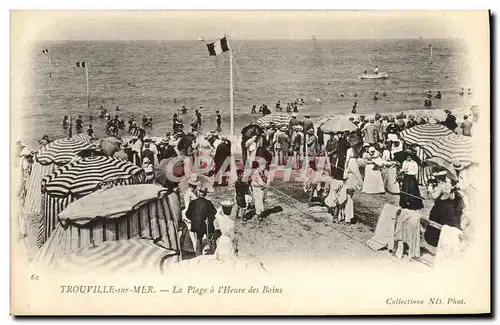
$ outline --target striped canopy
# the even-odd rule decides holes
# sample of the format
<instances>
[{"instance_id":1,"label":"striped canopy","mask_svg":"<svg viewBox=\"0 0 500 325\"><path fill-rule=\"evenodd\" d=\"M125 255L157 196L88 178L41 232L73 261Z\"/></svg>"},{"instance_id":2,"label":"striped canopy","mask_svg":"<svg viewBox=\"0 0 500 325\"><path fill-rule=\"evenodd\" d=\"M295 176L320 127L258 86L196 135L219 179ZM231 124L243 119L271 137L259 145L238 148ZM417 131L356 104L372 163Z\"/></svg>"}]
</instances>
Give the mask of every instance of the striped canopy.
<instances>
[{"instance_id":1,"label":"striped canopy","mask_svg":"<svg viewBox=\"0 0 500 325\"><path fill-rule=\"evenodd\" d=\"M101 156L90 157L75 161L63 166L42 179L42 192L46 192L55 197L65 197L69 195L78 196L83 196L95 191L104 182L126 180L144 172L141 168L127 161L116 158Z\"/></svg>"},{"instance_id":2,"label":"striped canopy","mask_svg":"<svg viewBox=\"0 0 500 325\"><path fill-rule=\"evenodd\" d=\"M45 165L51 164L62 165L69 163L78 153L84 150L92 148L93 144L78 138L73 137L68 139L67 138L56 140L48 144L45 148L36 159L40 164Z\"/></svg>"},{"instance_id":3,"label":"striped canopy","mask_svg":"<svg viewBox=\"0 0 500 325\"><path fill-rule=\"evenodd\" d=\"M475 146L471 137L460 135L454 133L444 137L441 137L433 142L430 143L423 146L424 150L432 157L439 158L451 164L453 160L459 160L465 167L477 161Z\"/></svg>"},{"instance_id":4,"label":"striped canopy","mask_svg":"<svg viewBox=\"0 0 500 325\"><path fill-rule=\"evenodd\" d=\"M418 125L402 131L399 136L407 143L416 145L423 146L436 140L440 137L446 136L452 133L452 131L446 127L442 125L438 124L425 124L421 125Z\"/></svg>"},{"instance_id":5,"label":"striped canopy","mask_svg":"<svg viewBox=\"0 0 500 325\"><path fill-rule=\"evenodd\" d=\"M162 247L180 253L179 235L178 230L181 219L180 200L177 192L169 192L166 188L153 184L134 185L120 186L97 191L69 204L59 215L59 222L35 258L37 264L49 265L79 249L90 248L96 245L101 245L106 242L143 238L154 239L162 243Z\"/></svg>"},{"instance_id":6,"label":"striped canopy","mask_svg":"<svg viewBox=\"0 0 500 325\"><path fill-rule=\"evenodd\" d=\"M292 117L288 114L270 114L262 117L257 120L256 123L261 126L267 126L273 123L273 124L284 125L288 125L288 124Z\"/></svg>"},{"instance_id":7,"label":"striped canopy","mask_svg":"<svg viewBox=\"0 0 500 325\"><path fill-rule=\"evenodd\" d=\"M90 142L94 139L88 135L83 133L80 133L76 135L71 138L78 140L82 140L86 142Z\"/></svg>"},{"instance_id":8,"label":"striped canopy","mask_svg":"<svg viewBox=\"0 0 500 325\"><path fill-rule=\"evenodd\" d=\"M109 241L90 247L81 248L72 253L67 255L54 263L58 271L76 273L88 273L105 275L106 274L155 273L160 274L168 266L179 261L179 256L177 252L162 247L150 239L144 239L136 238L127 240Z\"/></svg>"}]
</instances>

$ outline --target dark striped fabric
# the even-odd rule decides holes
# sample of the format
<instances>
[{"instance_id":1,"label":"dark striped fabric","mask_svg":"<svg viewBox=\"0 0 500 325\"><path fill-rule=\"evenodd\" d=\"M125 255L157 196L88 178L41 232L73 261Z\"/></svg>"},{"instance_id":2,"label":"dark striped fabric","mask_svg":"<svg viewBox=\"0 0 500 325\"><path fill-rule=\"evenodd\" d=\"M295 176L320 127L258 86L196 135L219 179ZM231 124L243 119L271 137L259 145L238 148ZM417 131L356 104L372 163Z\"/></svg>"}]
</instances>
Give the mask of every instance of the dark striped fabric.
<instances>
[{"instance_id":1,"label":"dark striped fabric","mask_svg":"<svg viewBox=\"0 0 500 325\"><path fill-rule=\"evenodd\" d=\"M459 160L465 167L477 161L477 153L475 149L475 144L471 137L460 135L454 133L447 136L439 138L431 143L424 145L424 150L428 153L430 157L437 157L451 164L455 160Z\"/></svg>"},{"instance_id":2,"label":"dark striped fabric","mask_svg":"<svg viewBox=\"0 0 500 325\"><path fill-rule=\"evenodd\" d=\"M104 185L120 186L145 183L146 179L142 169L126 161L110 157L99 156L86 158L70 163L60 168L43 178L41 186L42 190L42 216L37 235L37 245L40 247L48 240L58 223L58 216L70 203L98 190Z\"/></svg>"},{"instance_id":3,"label":"dark striped fabric","mask_svg":"<svg viewBox=\"0 0 500 325\"><path fill-rule=\"evenodd\" d=\"M180 211L170 204L170 200L164 191L160 197L141 202L132 210L117 218L113 216L98 216L87 222L83 223L79 220L64 219L59 221L51 236L39 252L36 258L36 262L46 265L50 264L79 249L86 248L96 245L100 245L105 242L138 238L152 238L160 240L164 248L179 252L178 224L180 216Z\"/></svg>"},{"instance_id":4,"label":"dark striped fabric","mask_svg":"<svg viewBox=\"0 0 500 325\"><path fill-rule=\"evenodd\" d=\"M79 138L68 138L56 140L52 142L45 146L44 150L40 154L35 160L40 163L44 165L51 164L55 164L61 166L68 163L80 152L84 150L92 148L93 146L92 144Z\"/></svg>"},{"instance_id":5,"label":"dark striped fabric","mask_svg":"<svg viewBox=\"0 0 500 325\"><path fill-rule=\"evenodd\" d=\"M275 113L277 114L272 114L266 115L258 119L256 122L259 126L263 127L265 126L269 126L270 124L283 125L288 127L289 123L292 118L290 114L283 114Z\"/></svg>"},{"instance_id":6,"label":"dark striped fabric","mask_svg":"<svg viewBox=\"0 0 500 325\"><path fill-rule=\"evenodd\" d=\"M441 137L446 136L452 133L452 131L446 127L442 125L438 124L425 124L419 125L404 130L400 132L400 136L405 143L423 146L432 142L436 140Z\"/></svg>"},{"instance_id":7,"label":"dark striped fabric","mask_svg":"<svg viewBox=\"0 0 500 325\"><path fill-rule=\"evenodd\" d=\"M162 274L164 269L179 261L179 255L176 251L168 250L158 245L152 239L129 239L131 240L110 241L104 242L98 245L78 249L74 252L66 256L55 263L58 271L64 272L92 274L127 274L139 272L142 274L145 272L158 273Z\"/></svg>"},{"instance_id":8,"label":"dark striped fabric","mask_svg":"<svg viewBox=\"0 0 500 325\"><path fill-rule=\"evenodd\" d=\"M229 45L229 44L226 37L224 37L212 43L207 44L208 51L210 56L215 56L230 50Z\"/></svg>"}]
</instances>

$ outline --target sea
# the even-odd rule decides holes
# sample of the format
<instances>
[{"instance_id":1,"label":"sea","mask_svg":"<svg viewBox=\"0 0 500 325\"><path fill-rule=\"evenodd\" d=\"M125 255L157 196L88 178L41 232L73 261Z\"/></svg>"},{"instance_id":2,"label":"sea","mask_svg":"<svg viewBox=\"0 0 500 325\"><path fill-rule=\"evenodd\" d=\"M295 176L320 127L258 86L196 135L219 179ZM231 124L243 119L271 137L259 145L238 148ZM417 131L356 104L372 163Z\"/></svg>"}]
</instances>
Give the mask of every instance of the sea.
<instances>
[{"instance_id":1,"label":"sea","mask_svg":"<svg viewBox=\"0 0 500 325\"><path fill-rule=\"evenodd\" d=\"M113 115L125 116L125 121L133 114L139 121L144 114L153 117L153 128L147 132L155 136L161 136L172 128L172 116L184 105L190 110L182 117L187 129L196 108L202 107L203 130L215 129L215 110L221 111L223 133L229 133L230 109L230 56L228 52L215 56L209 56L205 41L74 41L54 42L34 42L25 63L26 75L22 76L28 91L21 104L23 141L32 143L46 134L53 139L67 136L67 131L62 128L63 115L70 115L75 119L82 114L85 125L92 124L97 136L105 137L104 122L98 118L101 104ZM328 116L349 115L354 102L358 103L357 114L397 112L424 108L424 95L430 90L434 95L439 90L442 94L442 100L433 99L433 109L460 108L471 104L469 96L459 96L459 88L471 89L467 46L455 39L431 40L407 39L398 40L234 40L230 42L233 54L234 113L236 134L247 124L256 120L261 116L251 114L251 107L266 104L274 113L276 101L280 100L283 105L302 97L307 104L299 107L299 119L306 112L316 119ZM371 71L377 65L380 72L387 72L389 77L383 80L362 80L358 78L365 70ZM75 65L83 60L87 63L91 108L87 107L86 69ZM49 49L51 57L51 76L49 77L49 64L44 49ZM379 101L373 101L374 92L379 92Z\"/></svg>"}]
</instances>

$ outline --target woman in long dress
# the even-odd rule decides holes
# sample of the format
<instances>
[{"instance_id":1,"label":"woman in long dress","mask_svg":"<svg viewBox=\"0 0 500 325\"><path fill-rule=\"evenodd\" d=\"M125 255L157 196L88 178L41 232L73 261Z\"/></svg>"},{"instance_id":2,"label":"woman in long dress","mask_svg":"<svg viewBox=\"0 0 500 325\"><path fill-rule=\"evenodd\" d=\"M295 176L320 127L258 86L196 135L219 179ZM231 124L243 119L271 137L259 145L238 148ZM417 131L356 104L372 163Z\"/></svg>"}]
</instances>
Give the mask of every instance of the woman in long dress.
<instances>
[{"instance_id":1,"label":"woman in long dress","mask_svg":"<svg viewBox=\"0 0 500 325\"><path fill-rule=\"evenodd\" d=\"M399 204L401 208L406 209L414 210L418 210L423 208L423 202L420 193L416 176L418 173L418 166L416 162L412 159L411 155L408 155L407 159L403 162L401 172L404 174L401 188Z\"/></svg>"},{"instance_id":2,"label":"woman in long dress","mask_svg":"<svg viewBox=\"0 0 500 325\"><path fill-rule=\"evenodd\" d=\"M346 155L346 163L344 169L344 177L345 183L347 187L356 190L361 190L363 183L363 179L360 172L356 154L353 148L348 148Z\"/></svg>"},{"instance_id":3,"label":"woman in long dress","mask_svg":"<svg viewBox=\"0 0 500 325\"><path fill-rule=\"evenodd\" d=\"M385 193L384 184L381 173L380 169L382 165L382 161L379 154L377 156L377 152L374 147L370 147L368 151L363 155L363 159L366 165L365 170L365 176L362 188L362 192L370 194L374 194Z\"/></svg>"},{"instance_id":4,"label":"woman in long dress","mask_svg":"<svg viewBox=\"0 0 500 325\"><path fill-rule=\"evenodd\" d=\"M397 162L393 160L393 156L391 150L391 144L389 143L387 147L385 147L382 153L382 158L384 161L385 169L384 167L383 174L384 184L386 191L392 194L400 194L400 186L397 180Z\"/></svg>"},{"instance_id":5,"label":"woman in long dress","mask_svg":"<svg viewBox=\"0 0 500 325\"><path fill-rule=\"evenodd\" d=\"M435 177L437 182L436 186L429 185L428 193L435 202L433 207L430 212L429 220L434 221L442 225L446 225L457 228L460 228L460 214L458 213L454 195L451 183L446 178L446 171L435 173ZM427 243L432 246L437 247L440 235L440 230L431 226L427 226L424 236Z\"/></svg>"}]
</instances>

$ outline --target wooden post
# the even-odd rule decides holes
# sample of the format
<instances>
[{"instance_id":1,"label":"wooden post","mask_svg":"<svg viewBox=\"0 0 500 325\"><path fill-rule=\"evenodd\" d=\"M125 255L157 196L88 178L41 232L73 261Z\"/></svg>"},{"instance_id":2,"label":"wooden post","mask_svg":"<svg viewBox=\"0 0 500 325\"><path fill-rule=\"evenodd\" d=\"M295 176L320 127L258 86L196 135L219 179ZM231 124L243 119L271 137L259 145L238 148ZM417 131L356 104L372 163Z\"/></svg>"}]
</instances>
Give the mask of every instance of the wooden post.
<instances>
[{"instance_id":1,"label":"wooden post","mask_svg":"<svg viewBox=\"0 0 500 325\"><path fill-rule=\"evenodd\" d=\"M90 108L90 92L89 85L88 68L88 62L85 62L85 67L86 81L87 99L88 108Z\"/></svg>"},{"instance_id":2,"label":"wooden post","mask_svg":"<svg viewBox=\"0 0 500 325\"><path fill-rule=\"evenodd\" d=\"M233 63L232 50L230 47L229 51L230 57L230 124L231 146L231 150L230 179L230 183L233 184L236 182L237 178L236 170L235 151L236 141L234 131L234 109L233 100L234 96L233 83ZM241 149L244 150L244 148Z\"/></svg>"}]
</instances>

